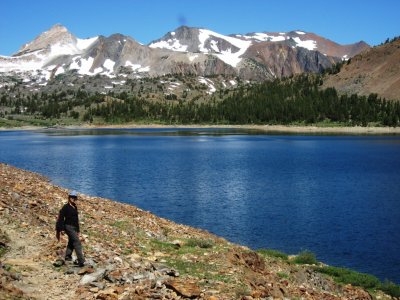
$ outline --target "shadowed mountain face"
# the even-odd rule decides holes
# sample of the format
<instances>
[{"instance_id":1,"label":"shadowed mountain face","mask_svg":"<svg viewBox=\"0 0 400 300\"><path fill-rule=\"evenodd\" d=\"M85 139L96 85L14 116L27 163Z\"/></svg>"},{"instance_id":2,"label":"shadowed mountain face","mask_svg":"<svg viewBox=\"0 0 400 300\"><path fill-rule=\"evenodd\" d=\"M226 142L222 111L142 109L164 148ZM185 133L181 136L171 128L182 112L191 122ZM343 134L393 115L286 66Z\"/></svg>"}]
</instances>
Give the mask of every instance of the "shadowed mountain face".
<instances>
[{"instance_id":1,"label":"shadowed mountain face","mask_svg":"<svg viewBox=\"0 0 400 300\"><path fill-rule=\"evenodd\" d=\"M375 93L382 97L394 100L400 100L400 38L389 43L369 49L353 57L349 63L344 65L338 74L328 76L324 81L324 87L334 87L342 92L350 94L356 93L362 95L368 95L371 93Z\"/></svg>"},{"instance_id":2,"label":"shadowed mountain face","mask_svg":"<svg viewBox=\"0 0 400 300\"><path fill-rule=\"evenodd\" d=\"M224 35L205 29L182 26L147 45L142 45L130 37L120 34L114 34L108 37L100 36L87 39L79 39L61 25L55 25L50 30L43 33L29 43L23 45L17 53L10 57L0 56L0 74L17 75L25 79L33 79L45 82L59 74L67 75L71 72L81 75L105 75L112 78L118 76L133 78L148 76L156 76L173 73L192 74L199 76L216 75L238 76L245 80L264 80L306 72L320 72L341 59L350 57L369 46L362 42L356 44L343 46L311 33L296 31L285 33L251 33L244 35Z\"/></svg>"}]
</instances>

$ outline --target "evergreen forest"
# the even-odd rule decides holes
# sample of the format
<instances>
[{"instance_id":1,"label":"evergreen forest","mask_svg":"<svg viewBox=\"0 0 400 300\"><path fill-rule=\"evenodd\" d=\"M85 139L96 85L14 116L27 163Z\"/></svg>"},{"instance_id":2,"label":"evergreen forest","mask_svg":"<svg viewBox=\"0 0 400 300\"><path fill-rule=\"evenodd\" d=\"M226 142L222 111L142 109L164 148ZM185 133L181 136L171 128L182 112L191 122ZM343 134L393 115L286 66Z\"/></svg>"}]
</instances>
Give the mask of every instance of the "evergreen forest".
<instances>
[{"instance_id":1,"label":"evergreen forest","mask_svg":"<svg viewBox=\"0 0 400 300\"><path fill-rule=\"evenodd\" d=\"M302 124L316 124L320 123L335 124L350 126L398 126L400 121L400 101L387 101L374 94L368 96L348 95L341 95L333 88L321 89L322 77L309 75L301 75L295 77L250 85L243 85L228 92L221 91L217 92L206 101L197 101L181 99L168 99L153 101L142 96L125 92L116 95L111 91L107 95L91 94L83 90L72 92L65 91L49 94L39 92L28 96L22 96L12 99L3 94L0 98L0 106L12 107L13 116L23 114L45 119L58 119L66 117L86 122L91 122L99 120L105 123L121 124L129 122L154 122L166 124Z\"/></svg>"}]
</instances>

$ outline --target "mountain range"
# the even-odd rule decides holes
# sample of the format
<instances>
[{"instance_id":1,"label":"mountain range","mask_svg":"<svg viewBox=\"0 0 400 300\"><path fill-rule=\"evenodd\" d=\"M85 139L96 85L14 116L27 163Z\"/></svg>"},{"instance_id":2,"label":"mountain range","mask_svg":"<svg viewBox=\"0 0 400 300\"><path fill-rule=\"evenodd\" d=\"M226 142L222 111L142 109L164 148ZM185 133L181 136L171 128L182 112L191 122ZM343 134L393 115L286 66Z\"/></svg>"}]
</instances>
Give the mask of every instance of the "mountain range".
<instances>
[{"instance_id":1,"label":"mountain range","mask_svg":"<svg viewBox=\"0 0 400 300\"><path fill-rule=\"evenodd\" d=\"M126 35L116 34L106 37L101 35L85 39L78 38L68 31L64 26L57 24L28 43L24 45L12 56L0 56L0 76L14 76L26 82L33 81L37 84L44 84L59 74L98 75L102 75L112 78L118 77L135 78L157 76L168 74L189 74L199 76L224 75L252 81L279 78L305 72L321 72L335 63L348 59L370 47L363 41L349 45L341 45L315 34L298 30L287 32L269 32L223 35L207 29L182 26L145 45Z\"/></svg>"}]
</instances>

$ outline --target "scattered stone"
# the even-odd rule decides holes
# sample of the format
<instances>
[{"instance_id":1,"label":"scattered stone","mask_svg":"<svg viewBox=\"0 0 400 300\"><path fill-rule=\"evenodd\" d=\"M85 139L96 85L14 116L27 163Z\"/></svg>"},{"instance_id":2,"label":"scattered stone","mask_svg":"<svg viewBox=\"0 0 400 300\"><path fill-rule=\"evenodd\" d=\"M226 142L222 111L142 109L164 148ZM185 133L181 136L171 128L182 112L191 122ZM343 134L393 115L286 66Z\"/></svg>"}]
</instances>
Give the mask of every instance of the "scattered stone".
<instances>
[{"instance_id":1,"label":"scattered stone","mask_svg":"<svg viewBox=\"0 0 400 300\"><path fill-rule=\"evenodd\" d=\"M12 199L16 201L20 200L21 198L21 197L18 193L14 192L11 194Z\"/></svg>"},{"instance_id":2,"label":"scattered stone","mask_svg":"<svg viewBox=\"0 0 400 300\"><path fill-rule=\"evenodd\" d=\"M88 285L98 288L99 290L103 290L105 287L106 286L105 283L101 282L92 282Z\"/></svg>"},{"instance_id":3,"label":"scattered stone","mask_svg":"<svg viewBox=\"0 0 400 300\"><path fill-rule=\"evenodd\" d=\"M106 300L118 299L118 290L116 288L110 287L105 290L100 292L95 299Z\"/></svg>"},{"instance_id":4,"label":"scattered stone","mask_svg":"<svg viewBox=\"0 0 400 300\"><path fill-rule=\"evenodd\" d=\"M165 283L166 287L175 291L177 294L187 298L196 298L200 296L201 291L199 287L195 281L186 280L178 279L172 279Z\"/></svg>"},{"instance_id":5,"label":"scattered stone","mask_svg":"<svg viewBox=\"0 0 400 300\"><path fill-rule=\"evenodd\" d=\"M31 201L28 201L29 206L32 208L33 207L35 207L39 204L35 201L33 200L29 200Z\"/></svg>"},{"instance_id":6,"label":"scattered stone","mask_svg":"<svg viewBox=\"0 0 400 300\"><path fill-rule=\"evenodd\" d=\"M64 265L65 263L66 262L62 259L57 259L53 264L54 267L60 267Z\"/></svg>"},{"instance_id":7,"label":"scattered stone","mask_svg":"<svg viewBox=\"0 0 400 300\"><path fill-rule=\"evenodd\" d=\"M173 241L172 242L172 243L175 247L177 249L181 248L184 244L184 242L180 240L175 240Z\"/></svg>"},{"instance_id":8,"label":"scattered stone","mask_svg":"<svg viewBox=\"0 0 400 300\"><path fill-rule=\"evenodd\" d=\"M114 257L114 262L118 263L116 264L121 264L122 265L123 264L123 260L119 257Z\"/></svg>"},{"instance_id":9,"label":"scattered stone","mask_svg":"<svg viewBox=\"0 0 400 300\"><path fill-rule=\"evenodd\" d=\"M106 270L107 269L101 268L96 271L96 272L89 274L85 274L81 279L79 284L82 285L86 285L99 280L103 278L105 274Z\"/></svg>"},{"instance_id":10,"label":"scattered stone","mask_svg":"<svg viewBox=\"0 0 400 300\"><path fill-rule=\"evenodd\" d=\"M94 273L94 270L92 266L84 266L84 267L80 269L77 273L79 275L83 275L87 274Z\"/></svg>"}]
</instances>

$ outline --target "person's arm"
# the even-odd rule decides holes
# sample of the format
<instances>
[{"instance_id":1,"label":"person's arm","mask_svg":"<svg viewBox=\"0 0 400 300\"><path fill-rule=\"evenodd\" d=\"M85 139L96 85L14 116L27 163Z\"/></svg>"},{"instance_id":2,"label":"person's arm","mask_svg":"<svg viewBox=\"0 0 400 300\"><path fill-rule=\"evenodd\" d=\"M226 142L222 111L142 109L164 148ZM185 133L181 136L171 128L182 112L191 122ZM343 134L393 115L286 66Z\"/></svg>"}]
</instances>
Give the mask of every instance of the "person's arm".
<instances>
[{"instance_id":1,"label":"person's arm","mask_svg":"<svg viewBox=\"0 0 400 300\"><path fill-rule=\"evenodd\" d=\"M65 211L64 207L60 210L56 224L56 237L59 242L60 239L60 233L62 233L64 231Z\"/></svg>"},{"instance_id":2,"label":"person's arm","mask_svg":"<svg viewBox=\"0 0 400 300\"><path fill-rule=\"evenodd\" d=\"M77 232L79 237L80 231L80 227L79 216L79 212L77 208Z\"/></svg>"}]
</instances>

